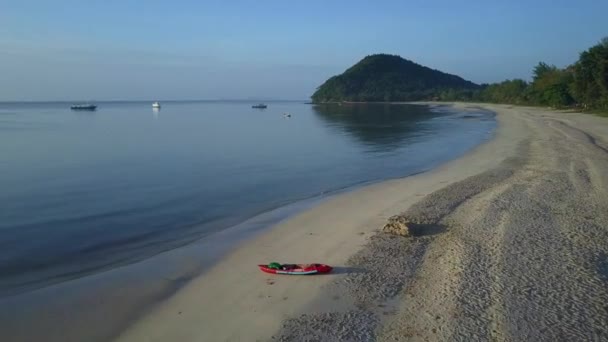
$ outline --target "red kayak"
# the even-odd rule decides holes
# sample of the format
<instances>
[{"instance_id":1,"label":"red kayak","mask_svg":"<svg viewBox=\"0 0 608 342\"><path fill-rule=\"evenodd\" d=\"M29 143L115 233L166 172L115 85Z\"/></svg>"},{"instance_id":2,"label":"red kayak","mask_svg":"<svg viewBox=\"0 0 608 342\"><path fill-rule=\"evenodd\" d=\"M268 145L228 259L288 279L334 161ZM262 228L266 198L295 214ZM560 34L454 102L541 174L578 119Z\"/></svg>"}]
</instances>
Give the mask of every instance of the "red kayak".
<instances>
[{"instance_id":1,"label":"red kayak","mask_svg":"<svg viewBox=\"0 0 608 342\"><path fill-rule=\"evenodd\" d=\"M324 264L284 264L277 268L270 268L269 265L258 265L261 271L272 274L300 275L307 275L327 273L331 272L332 267Z\"/></svg>"}]
</instances>

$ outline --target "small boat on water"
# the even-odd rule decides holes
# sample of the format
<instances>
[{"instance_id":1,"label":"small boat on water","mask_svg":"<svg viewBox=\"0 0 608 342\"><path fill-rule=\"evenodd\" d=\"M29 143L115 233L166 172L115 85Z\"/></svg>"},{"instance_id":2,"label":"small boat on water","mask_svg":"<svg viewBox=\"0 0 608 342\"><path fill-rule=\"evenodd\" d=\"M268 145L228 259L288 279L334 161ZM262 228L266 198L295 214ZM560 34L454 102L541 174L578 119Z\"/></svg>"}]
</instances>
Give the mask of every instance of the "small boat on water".
<instances>
[{"instance_id":1,"label":"small boat on water","mask_svg":"<svg viewBox=\"0 0 608 342\"><path fill-rule=\"evenodd\" d=\"M69 108L72 110L85 110L92 111L96 110L97 106L92 104L74 104Z\"/></svg>"},{"instance_id":2,"label":"small boat on water","mask_svg":"<svg viewBox=\"0 0 608 342\"><path fill-rule=\"evenodd\" d=\"M281 264L274 262L267 265L258 265L261 271L272 274L297 275L308 275L328 273L332 271L332 267L328 265L322 264Z\"/></svg>"},{"instance_id":3,"label":"small boat on water","mask_svg":"<svg viewBox=\"0 0 608 342\"><path fill-rule=\"evenodd\" d=\"M159 109L161 108L161 104L158 102L153 102L152 107L155 108Z\"/></svg>"},{"instance_id":4,"label":"small boat on water","mask_svg":"<svg viewBox=\"0 0 608 342\"><path fill-rule=\"evenodd\" d=\"M261 104L253 105L252 108L263 109L267 108L267 105L265 104L259 103Z\"/></svg>"}]
</instances>

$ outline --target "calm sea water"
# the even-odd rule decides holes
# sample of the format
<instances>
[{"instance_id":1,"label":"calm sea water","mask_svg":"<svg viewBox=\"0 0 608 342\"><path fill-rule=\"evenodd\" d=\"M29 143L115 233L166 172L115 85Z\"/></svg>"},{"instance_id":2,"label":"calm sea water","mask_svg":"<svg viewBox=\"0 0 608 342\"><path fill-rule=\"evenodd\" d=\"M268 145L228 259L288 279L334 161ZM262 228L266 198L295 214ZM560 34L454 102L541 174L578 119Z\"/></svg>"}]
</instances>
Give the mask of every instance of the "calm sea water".
<instances>
[{"instance_id":1,"label":"calm sea water","mask_svg":"<svg viewBox=\"0 0 608 342\"><path fill-rule=\"evenodd\" d=\"M247 102L167 102L157 112L147 103L100 103L96 112L72 112L66 103L0 104L0 295L6 295L137 261L196 240L277 207L368 182L404 176L423 171L462 154L489 137L495 126L492 113L457 113L442 107L431 108L411 105L342 105L315 106L292 102L271 102L267 110L255 110ZM293 114L291 118L283 117L285 112Z\"/></svg>"}]
</instances>

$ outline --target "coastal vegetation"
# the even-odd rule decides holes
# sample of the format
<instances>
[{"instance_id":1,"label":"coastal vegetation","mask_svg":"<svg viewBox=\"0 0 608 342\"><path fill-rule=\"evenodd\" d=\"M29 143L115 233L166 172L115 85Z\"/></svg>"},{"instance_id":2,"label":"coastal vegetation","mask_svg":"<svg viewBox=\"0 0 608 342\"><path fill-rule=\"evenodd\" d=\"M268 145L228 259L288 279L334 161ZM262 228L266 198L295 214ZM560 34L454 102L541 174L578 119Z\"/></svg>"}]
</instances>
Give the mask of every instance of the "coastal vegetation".
<instances>
[{"instance_id":1,"label":"coastal vegetation","mask_svg":"<svg viewBox=\"0 0 608 342\"><path fill-rule=\"evenodd\" d=\"M428 99L445 90L451 89L464 90L478 90L479 86L458 76L449 74L423 66L395 55L381 54L367 56L342 74L330 78L316 90L312 97L313 102L317 103L346 101L363 102L411 101Z\"/></svg>"},{"instance_id":2,"label":"coastal vegetation","mask_svg":"<svg viewBox=\"0 0 608 342\"><path fill-rule=\"evenodd\" d=\"M530 105L550 106L556 108L578 108L594 112L605 113L608 109L608 36L597 44L580 54L578 61L567 67L561 68L541 62L534 67L532 80L530 82L520 79L507 80L499 83L485 84L480 88L472 91L465 91L454 89L442 91L438 96L440 100L451 101L468 101Z\"/></svg>"},{"instance_id":3,"label":"coastal vegetation","mask_svg":"<svg viewBox=\"0 0 608 342\"><path fill-rule=\"evenodd\" d=\"M352 101L357 102L379 102L424 100L465 101L526 105L547 106L555 108L575 108L597 113L608 113L608 36L581 54L577 62L562 69L541 61L534 67L531 81L520 79L510 79L498 83L477 85L458 76L449 74L423 66L398 56L382 54L368 56L341 74L330 78L318 88L312 96L313 103Z\"/></svg>"}]
</instances>

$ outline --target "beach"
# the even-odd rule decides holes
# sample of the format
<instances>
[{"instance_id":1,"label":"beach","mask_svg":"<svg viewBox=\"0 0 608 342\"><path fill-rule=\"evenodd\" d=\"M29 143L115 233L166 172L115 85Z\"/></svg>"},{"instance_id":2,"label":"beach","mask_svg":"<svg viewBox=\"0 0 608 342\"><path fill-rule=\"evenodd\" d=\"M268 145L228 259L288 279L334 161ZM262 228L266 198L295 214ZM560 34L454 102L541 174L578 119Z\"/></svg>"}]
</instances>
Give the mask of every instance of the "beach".
<instances>
[{"instance_id":1,"label":"beach","mask_svg":"<svg viewBox=\"0 0 608 342\"><path fill-rule=\"evenodd\" d=\"M272 102L268 111L251 113L252 109L240 102L167 102L161 114L138 102L102 102L95 113L71 113L62 103L0 104L0 112L5 115L2 151L13 161L5 171L2 199L8 213L1 224L0 244L11 246L0 255L0 330L4 339L15 341L109 341L191 282L209 271L231 251L277 224L335 197L374 183L424 172L460 156L491 137L496 127L495 114L489 111L467 110L438 105L374 104L339 106L312 106L290 102ZM38 157L44 149L69 154L71 158L64 160L45 152L46 158ZM179 138L159 141L158 135L172 136L179 129ZM118 140L129 144L129 149L111 148ZM286 120L280 111L298 113ZM233 126L237 121L242 125L236 137ZM12 141L31 141L25 146L8 143ZM138 139L130 137L137 126Z\"/></svg>"},{"instance_id":2,"label":"beach","mask_svg":"<svg viewBox=\"0 0 608 342\"><path fill-rule=\"evenodd\" d=\"M28 4L14 0L2 7L5 19L0 34L0 164L0 342L118 342L467 341L608 342L608 38L605 25L608 1L551 2L421 3L408 1L339 3L328 1L321 7L302 2L286 2L263 6L258 2L153 2L144 7L126 2L59 1Z\"/></svg>"},{"instance_id":3,"label":"beach","mask_svg":"<svg viewBox=\"0 0 608 342\"><path fill-rule=\"evenodd\" d=\"M460 156L487 139L496 126L492 113L468 113L437 106L371 104L346 106L312 106L297 102L271 102L268 109L259 111L240 101L167 102L161 111L152 112L147 102L103 102L95 112L71 112L67 103L0 103L0 129L5 132L0 138L0 153L5 159L0 195L6 214L0 224L0 243L11 247L0 252L0 317L3 298L109 271L195 244L262 215L292 207L366 184L418 173ZM211 255L206 247L193 262ZM462 120L463 115L476 116L478 120ZM265 219L265 228L278 221ZM284 112L294 113L293 117L283 117Z\"/></svg>"},{"instance_id":4,"label":"beach","mask_svg":"<svg viewBox=\"0 0 608 342\"><path fill-rule=\"evenodd\" d=\"M3 340L94 341L430 341L608 340L608 230L608 121L600 117L535 108L495 105L454 103L453 109L470 113L491 111L496 113L497 128L492 137L460 157L423 173L362 186L313 203L273 226L253 231L234 229L140 263L38 290L29 295L6 298L0 317ZM275 261L283 263L326 263L335 267L331 274L305 277L271 275L260 272L256 265ZM382 233L382 228L395 216L411 222L409 238ZM473 115L459 120L479 120ZM268 218L259 218L261 228Z\"/></svg>"},{"instance_id":5,"label":"beach","mask_svg":"<svg viewBox=\"0 0 608 342\"><path fill-rule=\"evenodd\" d=\"M599 340L608 338L607 282L608 278L608 178L608 122L595 116L521 107L483 105L484 109L496 112L499 125L494 138L460 158L426 173L376 184L337 196L280 224L236 249L202 276L194 279L169 299L159 304L119 335L119 341L371 340ZM289 262L322 262L337 266L334 274L312 277L281 277L261 273L254 265L270 261ZM413 237L393 237L379 231L391 216L399 214L421 224Z\"/></svg>"}]
</instances>

